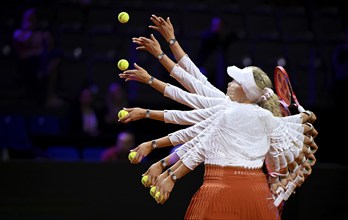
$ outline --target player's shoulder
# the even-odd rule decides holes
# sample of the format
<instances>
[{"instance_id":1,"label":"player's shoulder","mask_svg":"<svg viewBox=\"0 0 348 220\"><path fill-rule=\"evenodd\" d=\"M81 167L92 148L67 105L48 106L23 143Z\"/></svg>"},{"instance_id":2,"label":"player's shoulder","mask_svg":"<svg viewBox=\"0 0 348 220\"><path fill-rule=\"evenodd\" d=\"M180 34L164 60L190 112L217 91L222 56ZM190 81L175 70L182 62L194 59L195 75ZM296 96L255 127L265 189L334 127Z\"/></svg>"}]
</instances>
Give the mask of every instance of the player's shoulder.
<instances>
[{"instance_id":1,"label":"player's shoulder","mask_svg":"<svg viewBox=\"0 0 348 220\"><path fill-rule=\"evenodd\" d=\"M272 118L274 117L272 112L259 106L255 108L255 112L257 116L264 119L268 118Z\"/></svg>"}]
</instances>

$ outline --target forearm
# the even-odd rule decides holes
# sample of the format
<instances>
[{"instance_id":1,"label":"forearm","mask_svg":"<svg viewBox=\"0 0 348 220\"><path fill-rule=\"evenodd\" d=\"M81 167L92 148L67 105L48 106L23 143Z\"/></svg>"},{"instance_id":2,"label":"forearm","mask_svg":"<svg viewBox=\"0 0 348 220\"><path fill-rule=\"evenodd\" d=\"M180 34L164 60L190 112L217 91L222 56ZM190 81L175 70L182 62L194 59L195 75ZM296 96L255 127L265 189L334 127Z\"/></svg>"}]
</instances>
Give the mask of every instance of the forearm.
<instances>
[{"instance_id":1,"label":"forearm","mask_svg":"<svg viewBox=\"0 0 348 220\"><path fill-rule=\"evenodd\" d=\"M191 125L200 123L206 119L211 117L211 116L224 109L224 106L220 105L215 105L217 106L209 107L211 108L198 109L182 111L183 110L165 110L164 113L164 119L165 123L179 124L184 125Z\"/></svg>"},{"instance_id":2,"label":"forearm","mask_svg":"<svg viewBox=\"0 0 348 220\"><path fill-rule=\"evenodd\" d=\"M191 169L190 169L184 164L180 161L178 161L175 165L179 166L174 170L173 169L173 175L174 175L178 178L176 179L181 179L183 177L191 171ZM174 169L174 167L172 168Z\"/></svg>"},{"instance_id":3,"label":"forearm","mask_svg":"<svg viewBox=\"0 0 348 220\"><path fill-rule=\"evenodd\" d=\"M164 94L165 89L167 85L166 83L158 79L153 77L152 75L150 79L149 79L147 84L148 84L153 88L160 92L162 94Z\"/></svg>"},{"instance_id":4,"label":"forearm","mask_svg":"<svg viewBox=\"0 0 348 220\"><path fill-rule=\"evenodd\" d=\"M217 105L224 103L227 99L225 98L228 96L220 97L208 97L188 92L176 86L169 84L168 85L165 89L164 96L169 98L177 102L185 105L191 108L195 109L199 109L211 107Z\"/></svg>"},{"instance_id":5,"label":"forearm","mask_svg":"<svg viewBox=\"0 0 348 220\"><path fill-rule=\"evenodd\" d=\"M181 46L177 40L174 44L169 46L176 60L177 61L181 60L184 55L185 57L185 53L186 54ZM169 40L171 39L167 39L167 43ZM175 39L175 37L172 38Z\"/></svg>"},{"instance_id":6,"label":"forearm","mask_svg":"<svg viewBox=\"0 0 348 220\"><path fill-rule=\"evenodd\" d=\"M165 121L164 116L164 111L162 110L151 110L147 109L145 113L145 117L151 119L160 121L164 122Z\"/></svg>"},{"instance_id":7,"label":"forearm","mask_svg":"<svg viewBox=\"0 0 348 220\"><path fill-rule=\"evenodd\" d=\"M156 145L152 147L156 148L161 148L166 147L173 146L173 145L170 140L169 137L170 136L165 136L151 141L155 143L151 143Z\"/></svg>"},{"instance_id":8,"label":"forearm","mask_svg":"<svg viewBox=\"0 0 348 220\"><path fill-rule=\"evenodd\" d=\"M215 118L219 116L219 113L212 115L212 116L197 123L191 126L174 132L169 135L168 135L170 140L173 145L177 145L185 143L190 141L194 138L196 137L210 127L214 122ZM184 149L186 147L182 146L180 148Z\"/></svg>"},{"instance_id":9,"label":"forearm","mask_svg":"<svg viewBox=\"0 0 348 220\"><path fill-rule=\"evenodd\" d=\"M170 76L177 80L182 86L190 92L209 97L224 97L226 93L224 93L213 86L209 83L204 75L196 68L190 67L194 65L188 57L184 57L178 64L179 65L174 66L170 74Z\"/></svg>"},{"instance_id":10,"label":"forearm","mask_svg":"<svg viewBox=\"0 0 348 220\"><path fill-rule=\"evenodd\" d=\"M162 65L168 72L169 73L170 73L176 64L172 59L169 59L171 58L162 52L163 56L160 58L158 58L159 61Z\"/></svg>"}]
</instances>

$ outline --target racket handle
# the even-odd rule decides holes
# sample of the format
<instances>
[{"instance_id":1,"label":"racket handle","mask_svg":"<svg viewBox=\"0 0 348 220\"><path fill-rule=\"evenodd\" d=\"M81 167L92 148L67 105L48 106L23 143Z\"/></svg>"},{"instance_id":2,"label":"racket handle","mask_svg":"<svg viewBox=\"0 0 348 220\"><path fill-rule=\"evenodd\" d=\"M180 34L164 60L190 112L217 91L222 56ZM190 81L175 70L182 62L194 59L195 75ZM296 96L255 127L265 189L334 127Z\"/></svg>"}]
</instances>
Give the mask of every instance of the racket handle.
<instances>
[{"instance_id":1,"label":"racket handle","mask_svg":"<svg viewBox=\"0 0 348 220\"><path fill-rule=\"evenodd\" d=\"M285 192L283 188L282 189L281 187L277 189L277 191L281 191L280 192L274 202L274 204L277 208L283 200L283 196Z\"/></svg>"},{"instance_id":2,"label":"racket handle","mask_svg":"<svg viewBox=\"0 0 348 220\"><path fill-rule=\"evenodd\" d=\"M298 110L300 113L305 111L305 109L300 105L298 105Z\"/></svg>"},{"instance_id":3,"label":"racket handle","mask_svg":"<svg viewBox=\"0 0 348 220\"><path fill-rule=\"evenodd\" d=\"M274 204L277 208L283 200L286 201L288 199L295 189L297 184L301 181L301 177L299 176L297 176L294 180L289 182L286 187L288 189L285 191L281 191L277 198L275 199Z\"/></svg>"}]
</instances>

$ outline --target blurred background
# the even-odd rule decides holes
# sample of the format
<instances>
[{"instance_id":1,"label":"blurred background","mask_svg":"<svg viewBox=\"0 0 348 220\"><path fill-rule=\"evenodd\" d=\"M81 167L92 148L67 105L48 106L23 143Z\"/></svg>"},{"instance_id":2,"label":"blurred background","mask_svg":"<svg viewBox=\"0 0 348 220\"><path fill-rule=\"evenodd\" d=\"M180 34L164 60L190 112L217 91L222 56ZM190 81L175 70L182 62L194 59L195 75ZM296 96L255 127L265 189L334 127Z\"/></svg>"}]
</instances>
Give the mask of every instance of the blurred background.
<instances>
[{"instance_id":1,"label":"blurred background","mask_svg":"<svg viewBox=\"0 0 348 220\"><path fill-rule=\"evenodd\" d=\"M200 184L203 171L201 167L177 184L170 200L163 206L158 206L140 183L141 175L155 161L167 155L172 149L163 149L153 152L141 165L133 166L127 160L128 150L143 142L164 136L183 127L154 121L143 120L127 124L117 123L117 112L123 107L140 107L154 109L188 109L164 97L148 86L133 82L124 82L118 78L117 62L121 59L128 60L132 69L135 62L159 79L177 85L157 60L145 51L136 51L136 45L131 42L131 37L148 36L153 32L166 53L173 58L166 43L159 34L148 28L151 14L171 18L177 39L188 54L215 86L225 91L230 80L226 73L226 66L235 65L242 68L250 65L259 66L273 78L273 70L278 65L283 66L288 72L300 103L317 115L318 119L314 125L319 133L316 139L319 149L316 154L317 162L309 179L289 200L283 214L283 219L348 219L348 214L344 209L348 203L347 190L344 186L348 176L347 160L343 152L346 145L343 139L347 120L339 103L345 99L348 71L348 3L343 1L286 0L194 0L188 1L128 0L2 0L0 10L0 173L0 219L137 219L145 215L154 219L182 219L189 200ZM130 15L130 20L124 25L117 20L117 15L124 10Z\"/></svg>"}]
</instances>

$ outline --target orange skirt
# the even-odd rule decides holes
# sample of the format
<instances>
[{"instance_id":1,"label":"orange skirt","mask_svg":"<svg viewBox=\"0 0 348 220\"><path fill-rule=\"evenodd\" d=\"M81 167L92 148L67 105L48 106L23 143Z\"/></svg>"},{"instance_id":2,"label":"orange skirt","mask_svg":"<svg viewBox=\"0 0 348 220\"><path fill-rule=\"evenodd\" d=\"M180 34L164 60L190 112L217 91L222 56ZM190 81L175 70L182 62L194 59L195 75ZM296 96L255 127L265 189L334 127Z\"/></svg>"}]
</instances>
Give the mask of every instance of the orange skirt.
<instances>
[{"instance_id":1,"label":"orange skirt","mask_svg":"<svg viewBox=\"0 0 348 220\"><path fill-rule=\"evenodd\" d=\"M192 198L185 214L185 220L242 220L249 220L253 219L258 220L280 220L281 218L277 208L273 204L273 199L267 181L266 177L262 169L248 169L237 167L225 167L214 165L205 165L205 169L204 180L202 185Z\"/></svg>"}]
</instances>

